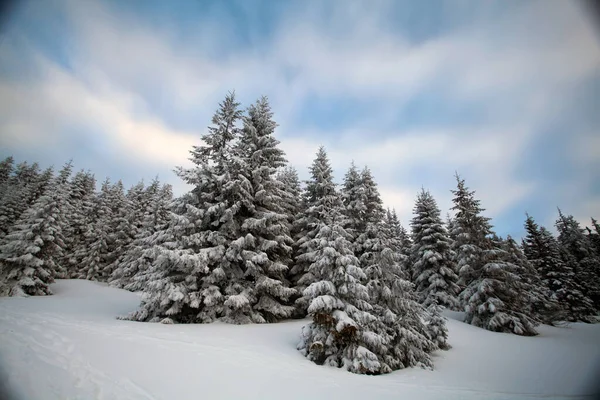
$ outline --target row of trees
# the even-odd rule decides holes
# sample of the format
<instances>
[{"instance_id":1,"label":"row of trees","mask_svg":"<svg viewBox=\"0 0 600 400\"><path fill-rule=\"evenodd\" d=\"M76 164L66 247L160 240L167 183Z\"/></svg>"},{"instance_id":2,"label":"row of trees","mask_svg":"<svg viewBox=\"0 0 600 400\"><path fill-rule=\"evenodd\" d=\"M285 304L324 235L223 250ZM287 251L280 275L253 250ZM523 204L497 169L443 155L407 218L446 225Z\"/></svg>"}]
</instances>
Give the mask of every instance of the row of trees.
<instances>
[{"instance_id":1,"label":"row of trees","mask_svg":"<svg viewBox=\"0 0 600 400\"><path fill-rule=\"evenodd\" d=\"M303 328L299 350L313 362L347 368L350 372L376 374L416 365L431 367L431 351L449 348L441 307L465 312L465 322L493 331L535 336L537 324L564 321L593 322L599 308L600 235L597 222L585 232L573 218L559 213L558 239L528 216L526 223L527 234L522 243L496 235L478 200L458 175L451 217L444 223L435 200L425 189L417 197L409 232L401 225L394 210L385 209L370 169L351 166L338 189L325 149L320 148L310 168L310 179L302 185L274 136L276 126L267 98L262 98L243 111L231 92L219 106L201 146L191 149L192 167L175 171L193 189L172 201L170 186L155 181L146 188L141 182L125 194L121 183L105 183L96 195L93 174L81 171L70 180L70 162L54 177L51 171L39 172L37 166L23 163L13 168L12 158L5 160L0 168L0 253L2 294L49 294L48 283L55 277L74 277L107 281L116 286L144 293L140 309L123 318L139 321L261 323L309 316L312 321Z\"/></svg>"}]
</instances>

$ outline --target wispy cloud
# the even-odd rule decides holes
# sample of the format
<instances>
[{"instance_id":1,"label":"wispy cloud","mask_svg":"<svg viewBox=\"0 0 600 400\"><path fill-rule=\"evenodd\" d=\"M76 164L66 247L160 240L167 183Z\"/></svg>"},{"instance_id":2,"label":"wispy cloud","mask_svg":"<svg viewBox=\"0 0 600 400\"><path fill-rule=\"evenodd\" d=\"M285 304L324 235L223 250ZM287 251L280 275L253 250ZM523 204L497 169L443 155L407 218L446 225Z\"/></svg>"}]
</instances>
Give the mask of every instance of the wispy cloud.
<instances>
[{"instance_id":1,"label":"wispy cloud","mask_svg":"<svg viewBox=\"0 0 600 400\"><path fill-rule=\"evenodd\" d=\"M598 155L590 145L598 130L581 123L582 117L569 114L567 106L590 80L600 80L600 46L597 36L575 3L558 1L511 2L497 17L491 2L477 8L468 20L463 17L473 4L444 4L447 29L418 37L405 33L418 28L407 23L398 30L390 16L398 15L398 2L298 3L281 9L269 35L249 34L252 47L236 46L229 22L199 15L197 27L178 30L176 21L159 25L112 4L66 0L45 4L63 17L72 38L60 60L29 37L26 27L14 27L0 46L0 66L27 64L27 80L0 74L0 143L9 151L46 156L48 162L61 163L57 158L61 144L76 143L86 163L100 174L116 175L130 164L133 172L151 176L157 173L184 188L168 170L174 165L185 164L190 146L198 142L217 104L228 90L235 89L246 104L262 94L269 95L280 127L278 133L291 163L298 168L303 178L319 144L327 145L339 181L351 160L370 167L380 183L385 203L398 209L405 223L409 220L415 195L421 185L430 188L444 210L449 209L454 170L458 170L477 191L491 217L524 212L524 205L549 202L544 193L555 192L563 207L576 215L600 214L592 189L600 185L597 170L590 170L585 180L559 179L551 186L523 175L525 153L535 155L524 165L534 165L545 157L541 144L555 139L545 136L549 125L559 123L577 137L557 162L567 169L594 164ZM339 126L320 127L304 112L315 98L329 104ZM420 104L435 102L450 114L454 106L470 112L445 120ZM423 116L418 124L398 117L406 109L418 109ZM343 123L367 104L368 116L349 127ZM567 187L582 194L575 199L560 195ZM349 105L343 112L335 108L341 98ZM118 157L119 171L107 165ZM247 19L257 24L259 16L252 12ZM505 228L508 233L520 232L521 227ZM549 219L547 207L540 219Z\"/></svg>"}]
</instances>

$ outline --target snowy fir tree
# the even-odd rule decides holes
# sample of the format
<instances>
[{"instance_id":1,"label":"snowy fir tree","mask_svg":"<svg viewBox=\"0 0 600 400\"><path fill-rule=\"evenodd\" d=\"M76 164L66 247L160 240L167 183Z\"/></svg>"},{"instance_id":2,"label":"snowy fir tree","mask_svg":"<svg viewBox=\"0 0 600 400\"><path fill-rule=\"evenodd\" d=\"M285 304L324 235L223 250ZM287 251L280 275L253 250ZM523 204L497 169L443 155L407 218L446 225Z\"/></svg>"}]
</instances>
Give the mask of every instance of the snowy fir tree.
<instances>
[{"instance_id":1,"label":"snowy fir tree","mask_svg":"<svg viewBox=\"0 0 600 400\"><path fill-rule=\"evenodd\" d=\"M13 175L9 178L4 191L0 208L0 237L6 234L12 226L21 215L42 193L47 183L52 175L52 169L47 169L44 173L40 173L39 166L36 162L30 165L26 162L16 165Z\"/></svg>"},{"instance_id":2,"label":"snowy fir tree","mask_svg":"<svg viewBox=\"0 0 600 400\"><path fill-rule=\"evenodd\" d=\"M426 307L433 303L452 309L458 309L457 296L459 292L451 248L451 242L440 217L440 211L435 200L428 191L422 189L417 198L414 210L414 216L411 222L412 234L411 268L416 289L419 296L419 301Z\"/></svg>"},{"instance_id":3,"label":"snowy fir tree","mask_svg":"<svg viewBox=\"0 0 600 400\"><path fill-rule=\"evenodd\" d=\"M439 349L444 350L448 350L452 347L448 342L448 331L446 325L445 319L442 314L442 308L434 301L427 308L428 315L427 316L427 330L430 340L432 340Z\"/></svg>"},{"instance_id":4,"label":"snowy fir tree","mask_svg":"<svg viewBox=\"0 0 600 400\"><path fill-rule=\"evenodd\" d=\"M238 145L236 149L243 163L242 173L249 184L248 210L238 215L240 227L238 237L233 240L228 250L228 256L242 261L241 268L244 272L245 295L252 307L254 313L260 314L256 318L266 321L274 321L289 317L295 309L289 302L296 291L290 288L286 278L288 266L291 262L293 241L291 237L287 211L283 204L287 197L284 184L276 178L277 171L286 165L285 153L278 147L279 143L273 135L277 124L272 120L273 115L267 97L263 97L249 107Z\"/></svg>"},{"instance_id":5,"label":"snowy fir tree","mask_svg":"<svg viewBox=\"0 0 600 400\"><path fill-rule=\"evenodd\" d=\"M597 310L600 310L600 257L597 256L593 245L586 236L583 230L573 216L569 215L564 215L559 208L559 217L555 224L559 234L558 239L559 243L563 250L564 260L567 265L572 269L575 274L575 281L581 287L583 294L593 302Z\"/></svg>"},{"instance_id":6,"label":"snowy fir tree","mask_svg":"<svg viewBox=\"0 0 600 400\"><path fill-rule=\"evenodd\" d=\"M350 167L344 177L344 182L341 191L341 198L343 205L343 215L345 216L344 225L345 230L356 239L365 229L367 216L367 204L366 189L363 183L359 172L353 161Z\"/></svg>"},{"instance_id":7,"label":"snowy fir tree","mask_svg":"<svg viewBox=\"0 0 600 400\"><path fill-rule=\"evenodd\" d=\"M0 295L7 296L47 295L51 293L48 285L53 282L55 277L63 277L64 271L61 266L55 263L55 258L60 258L63 244L63 236L60 228L64 226L62 208L69 194L67 180L71 167L68 163L56 177L45 188L45 192L22 214L6 236L0 242Z\"/></svg>"},{"instance_id":8,"label":"snowy fir tree","mask_svg":"<svg viewBox=\"0 0 600 400\"><path fill-rule=\"evenodd\" d=\"M329 210L339 208L342 204L333 179L333 172L325 148L320 147L310 168L310 178L306 183L306 187L303 196L303 207L305 211L295 222L296 239L294 246L295 262L290 272L293 287L302 295L296 299L297 315L301 317L306 316L309 299L304 295L304 289L314 282L314 277L309 268L313 261L311 255L314 251L314 240L324 219L328 217Z\"/></svg>"},{"instance_id":9,"label":"snowy fir tree","mask_svg":"<svg viewBox=\"0 0 600 400\"><path fill-rule=\"evenodd\" d=\"M95 177L88 171L79 171L74 176L70 182L69 195L64 206L65 220L65 225L61 228L63 233L64 239L63 257L60 261L67 271L67 276L72 278L77 277L82 259L82 253L86 251L85 242L85 234L89 224L89 220L95 194Z\"/></svg>"},{"instance_id":10,"label":"snowy fir tree","mask_svg":"<svg viewBox=\"0 0 600 400\"><path fill-rule=\"evenodd\" d=\"M600 257L600 225L596 219L592 218L591 219L593 229L586 227L587 235L588 239L590 242L594 250L597 257Z\"/></svg>"},{"instance_id":11,"label":"snowy fir tree","mask_svg":"<svg viewBox=\"0 0 600 400\"><path fill-rule=\"evenodd\" d=\"M13 173L14 169L14 159L11 155L0 162L0 198L1 200L5 192L9 186L10 179Z\"/></svg>"},{"instance_id":12,"label":"snowy fir tree","mask_svg":"<svg viewBox=\"0 0 600 400\"><path fill-rule=\"evenodd\" d=\"M528 315L539 322L552 325L556 322L564 319L561 306L557 301L552 298L550 291L547 286L543 283L539 273L533 264L527 258L523 250L509 234L506 239L502 240L502 248L505 252L505 260L515 266L517 275L521 278L521 282L524 287L523 291L525 296L524 302Z\"/></svg>"},{"instance_id":13,"label":"snowy fir tree","mask_svg":"<svg viewBox=\"0 0 600 400\"><path fill-rule=\"evenodd\" d=\"M568 321L574 322L579 321L592 323L595 312L592 301L583 294L580 287L575 280L574 273L570 266L563 261L559 244L549 231L543 227L539 227L531 216L527 216L525 224L526 235L522 242L525 255L539 273L542 283L550 292L551 298L559 303L564 310L564 318Z\"/></svg>"},{"instance_id":14,"label":"snowy fir tree","mask_svg":"<svg viewBox=\"0 0 600 400\"><path fill-rule=\"evenodd\" d=\"M193 169L178 169L179 175L195 188L180 199L179 212L175 212L164 237L169 239L153 252L158 255L147 275L153 275L157 279L148 283L149 289L141 310L130 317L140 320L169 319L182 322L207 322L217 319L232 323L267 322L289 317L294 308L289 303L295 291L288 287L285 277L291 255L288 218L283 205L284 185L276 177L277 170L285 165L285 157L273 135L276 126L267 99L263 97L248 109L248 115L243 117L233 93L229 93L213 118L213 125L202 139L207 145L193 148L192 155ZM241 119L244 128L237 127Z\"/></svg>"},{"instance_id":15,"label":"snowy fir tree","mask_svg":"<svg viewBox=\"0 0 600 400\"><path fill-rule=\"evenodd\" d=\"M462 290L473 281L483 264L483 248L487 241L486 236L490 233L491 229L489 219L481 215L484 210L480 205L480 201L474 198L475 191L469 191L465 185L465 181L456 174L457 186L457 190L451 190L454 196L452 209L455 213L452 226L452 230L449 237L453 238L452 249L459 274L458 283Z\"/></svg>"},{"instance_id":16,"label":"snowy fir tree","mask_svg":"<svg viewBox=\"0 0 600 400\"><path fill-rule=\"evenodd\" d=\"M275 178L283 184L282 205L288 216L288 222L293 230L292 225L300 213L303 212L301 202L302 191L297 171L293 166L287 166L280 170ZM295 232L291 232L292 237L294 236Z\"/></svg>"},{"instance_id":17,"label":"snowy fir tree","mask_svg":"<svg viewBox=\"0 0 600 400\"><path fill-rule=\"evenodd\" d=\"M107 178L102 184L100 193L94 199L94 204L91 213L92 222L88 227L85 233L85 253L82 258L81 265L78 275L79 278L91 280L102 280L104 267L107 265L107 257L110 252L111 240L110 223L112 209L110 203L112 186Z\"/></svg>"},{"instance_id":18,"label":"snowy fir tree","mask_svg":"<svg viewBox=\"0 0 600 400\"><path fill-rule=\"evenodd\" d=\"M161 185L157 178L152 183L139 194L135 194L139 197L136 208L131 211L141 222L137 224L137 228L134 239L122 255L115 262L110 280L111 285L139 292L143 288L137 286L138 281L134 282L133 277L147 270L154 260L143 255L151 254L145 251L160 242L160 237L155 233L166 229L170 216L169 212L172 200L172 189L170 185Z\"/></svg>"},{"instance_id":19,"label":"snowy fir tree","mask_svg":"<svg viewBox=\"0 0 600 400\"><path fill-rule=\"evenodd\" d=\"M213 117L207 134L202 136L203 145L192 147L190 161L194 164L190 169L179 168L175 171L185 183L192 186L192 190L174 201L167 227L150 236L151 248L144 250L144 257L151 261L151 265L139 276L133 276L131 286L140 286L144 289L143 299L140 309L130 314L127 318L140 321L210 322L224 315L226 307L249 310L249 303L242 300L244 288L239 284L244 275L237 262L231 263L225 255L234 232L239 229L234 218L237 213L246 211L248 204L241 204L240 193L250 191L247 183L233 167L240 157L233 157L232 148L240 133L239 123L243 115L233 93L229 93Z\"/></svg>"},{"instance_id":20,"label":"snowy fir tree","mask_svg":"<svg viewBox=\"0 0 600 400\"><path fill-rule=\"evenodd\" d=\"M474 191L469 191L460 177L456 175L457 189L453 191L454 196L455 226L453 235L455 239L454 244L455 258L459 267L459 281L464 287L459 296L459 300L465 308L465 322L493 331L512 333L520 335L536 335L535 327L536 321L526 314L526 289L519 274L519 268L507 260L508 257L500 242L493 240L493 232L488 218L481 216L480 201L474 198Z\"/></svg>"},{"instance_id":21,"label":"snowy fir tree","mask_svg":"<svg viewBox=\"0 0 600 400\"><path fill-rule=\"evenodd\" d=\"M501 248L501 244L489 238L483 248L482 266L473 272L474 278L461 294L466 313L465 322L493 331L511 333L527 336L537 335L535 328L537 321L527 314L527 289L519 275L519 268L506 260L507 256L506 252Z\"/></svg>"}]
</instances>

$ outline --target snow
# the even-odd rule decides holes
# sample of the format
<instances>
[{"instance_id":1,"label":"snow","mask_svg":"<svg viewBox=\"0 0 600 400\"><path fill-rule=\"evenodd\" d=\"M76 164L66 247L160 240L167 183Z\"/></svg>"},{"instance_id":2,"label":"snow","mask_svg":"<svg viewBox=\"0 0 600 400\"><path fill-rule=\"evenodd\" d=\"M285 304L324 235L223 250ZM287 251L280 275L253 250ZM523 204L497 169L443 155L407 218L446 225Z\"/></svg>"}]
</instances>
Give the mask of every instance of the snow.
<instances>
[{"instance_id":1,"label":"snow","mask_svg":"<svg viewBox=\"0 0 600 400\"><path fill-rule=\"evenodd\" d=\"M412 368L380 376L355 375L340 369L316 365L301 355L296 349L305 320L261 325L230 325L219 323L200 325L166 325L117 320L116 316L126 314L136 309L141 298L136 294L84 280L60 280L51 286L54 296L0 299L0 359L3 378L19 395L16 399L262 399L323 399L327 398L360 399L577 399L593 393L593 373L598 372L600 356L600 325L574 324L566 328L541 326L537 338L490 332L461 322L462 313L446 311L451 350L434 354L434 371Z\"/></svg>"}]
</instances>

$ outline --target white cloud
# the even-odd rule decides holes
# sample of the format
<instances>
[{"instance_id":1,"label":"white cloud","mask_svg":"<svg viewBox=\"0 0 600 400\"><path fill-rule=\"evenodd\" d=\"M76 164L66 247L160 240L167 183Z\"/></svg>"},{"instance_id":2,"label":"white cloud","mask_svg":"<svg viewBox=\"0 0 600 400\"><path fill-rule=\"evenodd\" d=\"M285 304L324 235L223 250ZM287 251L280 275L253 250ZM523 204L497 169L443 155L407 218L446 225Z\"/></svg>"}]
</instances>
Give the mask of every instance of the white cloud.
<instances>
[{"instance_id":1,"label":"white cloud","mask_svg":"<svg viewBox=\"0 0 600 400\"><path fill-rule=\"evenodd\" d=\"M0 82L0 128L3 132L2 143L18 146L48 146L52 136L72 126L88 124L96 129L81 134L101 135L120 154L145 164L182 165L224 93L233 88L246 99L265 93L271 97L289 161L304 175L319 145L326 145L339 182L352 159L359 165L369 165L379 182L386 203L397 208L406 222L419 186L407 182L423 165L438 174L433 181L420 183L432 190L444 212L449 206L454 170L458 170L479 195L491 216L498 215L537 189L534 183L521 180L515 167L523 152L539 134L538 128L549 114L561 111L561 100L576 84L600 70L600 47L591 26L573 3L530 1L499 19L485 17L448 34L415 44L380 27L392 2L356 2L335 9L329 24L320 24L321 3L288 12L263 53L247 49L215 60L206 55L215 50L211 37L228 33L215 23L201 25L182 42L176 41L167 29L147 25L132 14L117 15L113 9L98 2L66 1L63 6L68 22L74 26L76 40L70 52L72 70L65 69L31 48L40 72L38 79L27 82ZM389 129L389 122L395 110L420 91L435 86L447 102L476 101L483 105L482 123L450 126L440 129ZM334 133L321 131L309 132L291 122L309 94L369 99L382 103L381 111L368 120L369 131L355 129ZM149 102L171 102L174 110L196 112L205 123L192 131L177 131L167 121L178 117L149 113ZM581 154L587 161L597 154L583 144ZM293 71L293 78L287 79L285 69ZM333 34L341 29L348 35ZM590 208L582 202L580 210Z\"/></svg>"}]
</instances>

